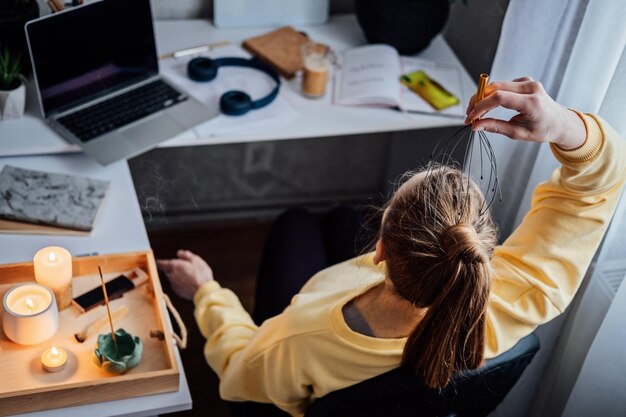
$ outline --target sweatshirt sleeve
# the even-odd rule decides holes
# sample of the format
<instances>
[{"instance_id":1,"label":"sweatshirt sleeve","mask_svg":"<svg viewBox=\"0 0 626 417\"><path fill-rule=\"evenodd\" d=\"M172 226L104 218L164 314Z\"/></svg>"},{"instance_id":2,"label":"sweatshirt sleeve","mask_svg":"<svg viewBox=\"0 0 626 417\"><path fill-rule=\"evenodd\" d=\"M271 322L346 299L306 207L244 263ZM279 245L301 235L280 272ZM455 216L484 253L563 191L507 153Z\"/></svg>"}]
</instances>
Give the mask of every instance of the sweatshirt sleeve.
<instances>
[{"instance_id":1,"label":"sweatshirt sleeve","mask_svg":"<svg viewBox=\"0 0 626 417\"><path fill-rule=\"evenodd\" d=\"M220 377L229 365L230 359L235 353L244 349L258 328L241 304L237 296L230 290L221 287L215 280L204 284L196 293L194 297L195 310L194 315L201 333L207 340L205 347L205 356L209 364Z\"/></svg>"},{"instance_id":2,"label":"sweatshirt sleeve","mask_svg":"<svg viewBox=\"0 0 626 417\"><path fill-rule=\"evenodd\" d=\"M223 399L233 401L251 401L265 403L272 403L293 415L301 415L308 404L310 388L300 366L284 366L289 363L296 363L301 360L302 352L294 338L283 338L286 316L266 320L261 327L257 327L236 296L232 291L221 287L214 281L203 285L194 296L195 310L194 314L201 332L207 340L203 352L208 363L220 378L220 395Z\"/></svg>"},{"instance_id":3,"label":"sweatshirt sleeve","mask_svg":"<svg viewBox=\"0 0 626 417\"><path fill-rule=\"evenodd\" d=\"M588 130L585 143L579 148L567 151L551 145L554 155L563 165L556 169L549 180L537 186L533 194L531 207L520 225L503 244L495 248L492 260L494 275L487 317L487 343L485 353L487 358L496 356L512 347L516 341L533 331L537 326L550 320L563 312L573 298L603 237L617 205L626 176L626 145L624 139L605 122L597 116L579 114Z\"/></svg>"}]
</instances>

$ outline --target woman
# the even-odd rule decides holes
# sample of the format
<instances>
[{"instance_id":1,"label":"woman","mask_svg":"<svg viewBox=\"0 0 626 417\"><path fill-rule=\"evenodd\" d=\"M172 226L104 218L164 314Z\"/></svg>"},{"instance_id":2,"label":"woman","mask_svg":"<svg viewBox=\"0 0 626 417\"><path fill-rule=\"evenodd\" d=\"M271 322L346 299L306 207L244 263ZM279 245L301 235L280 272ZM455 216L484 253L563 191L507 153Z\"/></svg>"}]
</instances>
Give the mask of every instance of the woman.
<instances>
[{"instance_id":1,"label":"woman","mask_svg":"<svg viewBox=\"0 0 626 417\"><path fill-rule=\"evenodd\" d=\"M294 415L301 415L314 399L404 365L410 367L432 387L446 386L454 372L479 366L483 360L502 354L539 325L562 313L572 299L612 217L626 174L626 147L619 135L599 118L570 111L552 100L538 83L527 77L508 82L491 83L483 100L469 105L467 123L500 106L519 112L509 121L486 118L475 121L472 129L500 133L514 139L550 143L554 154L563 166L535 190L532 206L519 228L500 246L496 246L496 230L484 206L482 193L457 170L441 167L412 175L393 195L384 213L375 252L322 270L311 278L283 312L257 327L231 292L218 286L207 263L188 251L179 251L179 259L158 262L179 294L195 300L195 316L206 341L205 358L219 376L221 397L230 400L272 403Z\"/></svg>"}]
</instances>

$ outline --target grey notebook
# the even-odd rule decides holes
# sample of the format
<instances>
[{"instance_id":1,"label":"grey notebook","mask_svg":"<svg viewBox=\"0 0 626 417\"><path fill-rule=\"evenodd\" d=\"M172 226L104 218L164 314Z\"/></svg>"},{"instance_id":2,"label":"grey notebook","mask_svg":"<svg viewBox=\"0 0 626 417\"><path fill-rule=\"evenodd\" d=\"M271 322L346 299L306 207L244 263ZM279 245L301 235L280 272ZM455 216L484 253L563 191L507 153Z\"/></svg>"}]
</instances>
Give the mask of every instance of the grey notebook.
<instances>
[{"instance_id":1,"label":"grey notebook","mask_svg":"<svg viewBox=\"0 0 626 417\"><path fill-rule=\"evenodd\" d=\"M109 187L110 182L82 177L31 170L9 166L5 166L0 175L0 218L24 223L39 224L57 227L85 231L92 231L95 217Z\"/></svg>"}]
</instances>

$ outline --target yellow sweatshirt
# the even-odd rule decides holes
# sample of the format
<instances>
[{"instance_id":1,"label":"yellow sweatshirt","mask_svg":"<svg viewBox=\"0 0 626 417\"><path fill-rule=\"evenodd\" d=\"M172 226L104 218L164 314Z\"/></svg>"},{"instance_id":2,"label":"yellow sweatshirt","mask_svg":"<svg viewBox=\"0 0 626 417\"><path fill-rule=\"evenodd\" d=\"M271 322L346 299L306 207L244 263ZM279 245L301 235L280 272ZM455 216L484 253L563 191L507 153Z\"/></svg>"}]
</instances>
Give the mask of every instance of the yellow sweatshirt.
<instances>
[{"instance_id":1,"label":"yellow sweatshirt","mask_svg":"<svg viewBox=\"0 0 626 417\"><path fill-rule=\"evenodd\" d=\"M342 305L384 279L382 266L374 266L371 254L349 260L321 271L313 276L282 314L268 320L258 327L242 307L235 294L213 282L205 283L195 295L195 316L202 333L207 339L205 350L206 360L220 377L220 393L224 400L270 402L293 415L302 415L312 400L399 367L406 338L385 339L366 336L352 331L343 319ZM563 151L552 145L553 153L563 166L555 171L550 179L536 188L530 210L519 227L493 254L492 264L495 272L488 312L485 357L491 358L507 350L537 327L563 312L576 292L614 212L626 174L626 143L608 124L593 116L584 115L588 140L577 150Z\"/></svg>"}]
</instances>

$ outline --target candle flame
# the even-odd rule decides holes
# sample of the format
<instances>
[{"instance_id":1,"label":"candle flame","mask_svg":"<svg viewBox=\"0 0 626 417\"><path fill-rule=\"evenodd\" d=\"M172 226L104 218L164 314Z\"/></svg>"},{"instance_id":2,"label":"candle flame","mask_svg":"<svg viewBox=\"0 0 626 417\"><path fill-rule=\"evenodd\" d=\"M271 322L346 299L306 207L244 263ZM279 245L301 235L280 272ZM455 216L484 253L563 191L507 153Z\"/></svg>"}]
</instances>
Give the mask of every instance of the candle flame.
<instances>
[{"instance_id":1,"label":"candle flame","mask_svg":"<svg viewBox=\"0 0 626 417\"><path fill-rule=\"evenodd\" d=\"M50 252L48 257L50 262L55 262L56 260L56 253L53 251Z\"/></svg>"},{"instance_id":2,"label":"candle flame","mask_svg":"<svg viewBox=\"0 0 626 417\"><path fill-rule=\"evenodd\" d=\"M34 309L34 302L29 298L27 298L25 302L30 311Z\"/></svg>"},{"instance_id":3,"label":"candle flame","mask_svg":"<svg viewBox=\"0 0 626 417\"><path fill-rule=\"evenodd\" d=\"M54 346L53 346L50 353L52 357L53 358L54 358L58 357L59 353L58 349Z\"/></svg>"}]
</instances>

